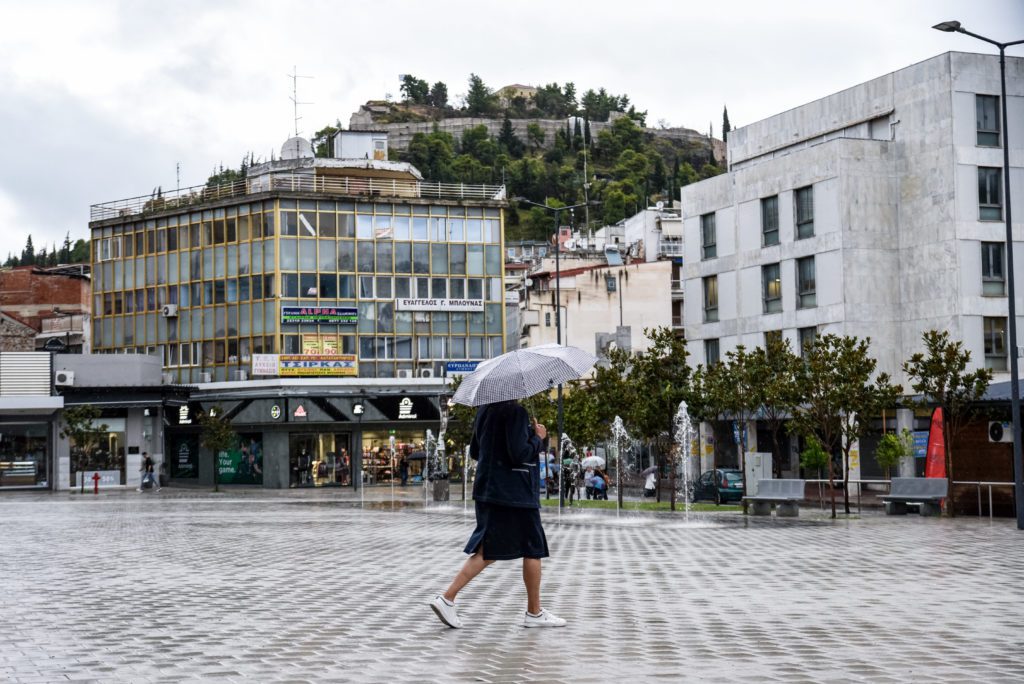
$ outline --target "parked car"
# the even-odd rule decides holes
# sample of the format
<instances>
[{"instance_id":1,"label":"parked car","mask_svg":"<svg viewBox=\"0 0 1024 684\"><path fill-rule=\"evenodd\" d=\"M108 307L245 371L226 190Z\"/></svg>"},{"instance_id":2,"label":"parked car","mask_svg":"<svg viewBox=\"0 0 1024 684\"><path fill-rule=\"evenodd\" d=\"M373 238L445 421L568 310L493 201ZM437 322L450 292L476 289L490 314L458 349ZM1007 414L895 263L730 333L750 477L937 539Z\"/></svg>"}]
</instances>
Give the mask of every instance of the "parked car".
<instances>
[{"instance_id":1,"label":"parked car","mask_svg":"<svg viewBox=\"0 0 1024 684\"><path fill-rule=\"evenodd\" d=\"M695 501L702 500L711 500L718 504L729 501L740 501L744 495L742 471L736 469L715 469L703 473L691 486L691 500Z\"/></svg>"}]
</instances>

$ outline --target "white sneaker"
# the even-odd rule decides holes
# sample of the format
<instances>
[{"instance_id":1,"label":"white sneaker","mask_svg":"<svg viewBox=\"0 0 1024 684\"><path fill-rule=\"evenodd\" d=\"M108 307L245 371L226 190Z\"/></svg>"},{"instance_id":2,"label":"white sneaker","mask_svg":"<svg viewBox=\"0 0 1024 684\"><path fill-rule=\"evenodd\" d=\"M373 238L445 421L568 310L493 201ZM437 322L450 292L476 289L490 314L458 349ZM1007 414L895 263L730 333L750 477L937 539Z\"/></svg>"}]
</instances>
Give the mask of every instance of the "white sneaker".
<instances>
[{"instance_id":1,"label":"white sneaker","mask_svg":"<svg viewBox=\"0 0 1024 684\"><path fill-rule=\"evenodd\" d=\"M462 628L463 624L458 615L454 604L448 603L440 594L430 602L430 606L441 621L446 625L452 628Z\"/></svg>"},{"instance_id":2,"label":"white sneaker","mask_svg":"<svg viewBox=\"0 0 1024 684\"><path fill-rule=\"evenodd\" d=\"M533 615L528 612L525 613L523 624L524 627L561 627L567 624L566 620L558 617L543 608L538 615Z\"/></svg>"}]
</instances>

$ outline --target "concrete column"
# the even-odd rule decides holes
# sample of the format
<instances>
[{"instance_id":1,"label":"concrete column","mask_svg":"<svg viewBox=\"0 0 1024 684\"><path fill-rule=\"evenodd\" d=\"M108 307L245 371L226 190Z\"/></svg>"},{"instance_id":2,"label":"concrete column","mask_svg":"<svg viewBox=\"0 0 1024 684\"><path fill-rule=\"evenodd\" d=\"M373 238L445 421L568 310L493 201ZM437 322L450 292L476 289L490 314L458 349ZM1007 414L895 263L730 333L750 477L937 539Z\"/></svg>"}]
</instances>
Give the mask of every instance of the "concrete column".
<instances>
[{"instance_id":1,"label":"concrete column","mask_svg":"<svg viewBox=\"0 0 1024 684\"><path fill-rule=\"evenodd\" d=\"M287 431L264 431L263 436L263 487L270 489L285 489L289 487L289 437Z\"/></svg>"},{"instance_id":2,"label":"concrete column","mask_svg":"<svg viewBox=\"0 0 1024 684\"><path fill-rule=\"evenodd\" d=\"M896 428L898 433L901 433L903 429L914 430L914 412L910 409L898 409L896 413ZM913 477L915 473L915 466L913 453L901 461L896 470L892 475L902 477Z\"/></svg>"}]
</instances>

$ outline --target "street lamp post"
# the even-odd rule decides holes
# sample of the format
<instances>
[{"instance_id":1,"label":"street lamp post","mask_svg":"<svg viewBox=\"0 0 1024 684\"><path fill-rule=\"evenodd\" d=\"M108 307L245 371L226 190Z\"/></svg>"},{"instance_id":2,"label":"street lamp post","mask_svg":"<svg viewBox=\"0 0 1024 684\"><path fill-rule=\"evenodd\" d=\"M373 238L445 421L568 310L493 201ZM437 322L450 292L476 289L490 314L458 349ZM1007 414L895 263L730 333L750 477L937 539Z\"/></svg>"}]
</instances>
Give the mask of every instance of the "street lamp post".
<instances>
[{"instance_id":1,"label":"street lamp post","mask_svg":"<svg viewBox=\"0 0 1024 684\"><path fill-rule=\"evenodd\" d=\"M591 201L565 207L555 207L534 202L522 197L515 197L514 200L553 211L556 231L555 236L556 301L555 306L556 340L558 344L562 345L561 324L560 275L560 234L559 215L560 211L572 210L576 208L589 206ZM563 386L560 382L557 386L557 431L558 459L562 460L561 445L561 440L564 428L563 397ZM564 487L559 486L559 506L564 508Z\"/></svg>"},{"instance_id":2,"label":"street lamp post","mask_svg":"<svg viewBox=\"0 0 1024 684\"><path fill-rule=\"evenodd\" d=\"M1024 43L1020 40L1002 43L964 29L959 21L946 21L932 27L938 31L962 33L996 46L999 50L999 58L1001 85L1001 100L1004 196L1005 210L1005 235L1008 275L1009 333L1011 388L1012 433L1013 443L1016 518L1018 530L1024 530L1024 458L1022 454L1020 418L1020 392L1018 384L1018 355L1016 329L1015 282L1011 204L1011 192L1005 64L1005 48Z\"/></svg>"}]
</instances>

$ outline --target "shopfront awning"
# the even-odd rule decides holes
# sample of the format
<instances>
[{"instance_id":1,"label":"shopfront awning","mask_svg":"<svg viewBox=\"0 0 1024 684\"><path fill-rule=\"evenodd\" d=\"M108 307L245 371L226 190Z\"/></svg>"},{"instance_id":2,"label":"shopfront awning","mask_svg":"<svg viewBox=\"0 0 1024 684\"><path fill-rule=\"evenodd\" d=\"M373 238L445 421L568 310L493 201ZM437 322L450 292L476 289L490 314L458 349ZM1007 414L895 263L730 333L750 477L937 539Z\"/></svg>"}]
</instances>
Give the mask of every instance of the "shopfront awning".
<instances>
[{"instance_id":1,"label":"shopfront awning","mask_svg":"<svg viewBox=\"0 0 1024 684\"><path fill-rule=\"evenodd\" d=\"M9 395L0 397L0 415L31 415L50 414L62 409L64 405L64 398L60 396L30 395Z\"/></svg>"}]
</instances>

